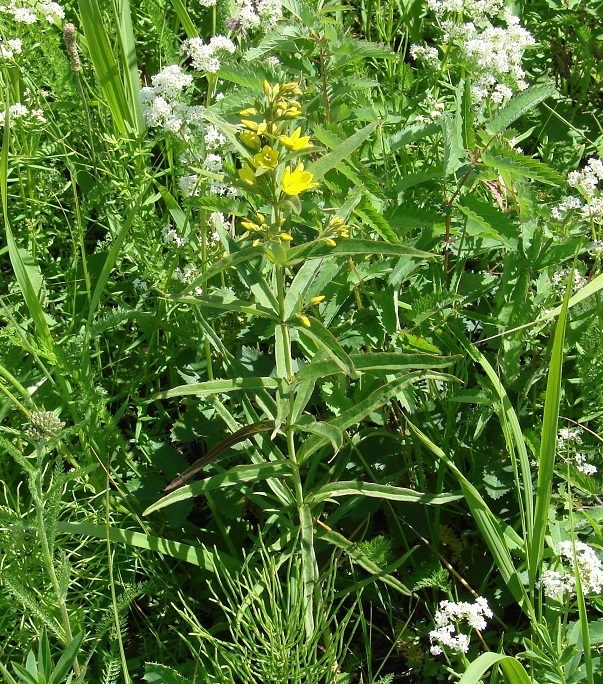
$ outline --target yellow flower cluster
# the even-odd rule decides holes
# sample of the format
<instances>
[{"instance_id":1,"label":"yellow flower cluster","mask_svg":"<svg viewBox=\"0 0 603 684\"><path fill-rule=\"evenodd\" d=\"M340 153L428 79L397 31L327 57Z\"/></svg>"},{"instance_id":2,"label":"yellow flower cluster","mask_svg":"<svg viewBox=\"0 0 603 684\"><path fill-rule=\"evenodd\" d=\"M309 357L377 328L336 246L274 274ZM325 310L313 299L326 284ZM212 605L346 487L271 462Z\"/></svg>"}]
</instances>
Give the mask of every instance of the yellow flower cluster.
<instances>
[{"instance_id":1,"label":"yellow flower cluster","mask_svg":"<svg viewBox=\"0 0 603 684\"><path fill-rule=\"evenodd\" d=\"M271 85L265 80L263 86L263 97L258 98L254 105L240 111L239 140L249 152L238 173L241 182L256 194L262 196L274 209L270 226L265 219L258 221L241 221L241 226L251 232L261 233L265 239L277 239L286 244L294 240L289 233L282 230L284 220L279 217L286 202L298 196L305 191L317 187L311 172L305 169L304 163L294 157L313 147L309 136L303 134L302 127L290 123L302 115L302 108L298 98L304 94L297 82ZM296 164L286 163L293 158Z\"/></svg>"}]
</instances>

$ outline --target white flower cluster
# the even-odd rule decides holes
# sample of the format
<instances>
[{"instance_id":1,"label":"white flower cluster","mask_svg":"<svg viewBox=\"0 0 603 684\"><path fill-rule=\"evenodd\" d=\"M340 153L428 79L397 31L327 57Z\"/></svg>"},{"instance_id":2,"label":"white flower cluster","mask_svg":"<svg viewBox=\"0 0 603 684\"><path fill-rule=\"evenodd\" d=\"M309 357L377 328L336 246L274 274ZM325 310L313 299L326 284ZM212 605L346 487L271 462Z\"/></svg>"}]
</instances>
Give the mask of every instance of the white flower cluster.
<instances>
[{"instance_id":1,"label":"white flower cluster","mask_svg":"<svg viewBox=\"0 0 603 684\"><path fill-rule=\"evenodd\" d=\"M562 298L565 294L567 281L569 273L569 269L560 269L555 271L551 279L552 284L557 290L558 293ZM573 269L572 280L572 291L576 291L583 288L587 282L583 275L576 269Z\"/></svg>"},{"instance_id":2,"label":"white flower cluster","mask_svg":"<svg viewBox=\"0 0 603 684\"><path fill-rule=\"evenodd\" d=\"M215 36L210 39L209 44L205 44L201 38L197 37L185 40L181 48L181 52L187 55L191 60L193 68L200 72L215 73L220 69L221 63L219 57L221 53L228 53L233 54L236 48L233 42L229 39L223 36Z\"/></svg>"},{"instance_id":3,"label":"white flower cluster","mask_svg":"<svg viewBox=\"0 0 603 684\"><path fill-rule=\"evenodd\" d=\"M504 0L427 0L428 7L435 13L438 18L442 18L447 14L452 14L459 15L464 14L471 17L488 16L495 16L499 14L504 7Z\"/></svg>"},{"instance_id":4,"label":"white flower cluster","mask_svg":"<svg viewBox=\"0 0 603 684\"><path fill-rule=\"evenodd\" d=\"M12 15L13 20L18 23L31 24L37 23L42 15L49 23L53 23L57 19L63 20L65 16L64 10L58 3L41 0L30 0L27 2L18 2L18 0L11 0L6 4L0 4L0 13L4 13Z\"/></svg>"},{"instance_id":5,"label":"white flower cluster","mask_svg":"<svg viewBox=\"0 0 603 684\"><path fill-rule=\"evenodd\" d=\"M179 65L169 65L151 78L152 86L143 87L139 93L146 122L149 127L159 127L170 133L187 133L191 127L197 127L202 124L204 107L200 106L190 106L183 102L184 92L193 82L192 76L183 72Z\"/></svg>"},{"instance_id":6,"label":"white flower cluster","mask_svg":"<svg viewBox=\"0 0 603 684\"><path fill-rule=\"evenodd\" d=\"M211 7L216 5L217 0L198 0L199 5L200 5L204 7Z\"/></svg>"},{"instance_id":7,"label":"white flower cluster","mask_svg":"<svg viewBox=\"0 0 603 684\"><path fill-rule=\"evenodd\" d=\"M429 633L431 644L430 650L433 655L440 655L443 651L443 647L448 648L455 652L467 653L469 646L469 636L462 633L456 633L456 628L460 622L465 622L472 628L480 631L485 629L487 625L485 618L492 618L493 614L485 598L479 596L474 603L464 602L455 603L445 600L440 602L440 608L434 617L436 628Z\"/></svg>"},{"instance_id":8,"label":"white flower cluster","mask_svg":"<svg viewBox=\"0 0 603 684\"><path fill-rule=\"evenodd\" d=\"M582 170L573 171L568 174L568 185L579 191L583 198L569 196L550 211L554 220L563 221L571 210L580 209L579 215L582 219L599 224L603 224L603 197L598 186L603 179L603 161L598 158L590 158Z\"/></svg>"},{"instance_id":9,"label":"white flower cluster","mask_svg":"<svg viewBox=\"0 0 603 684\"><path fill-rule=\"evenodd\" d=\"M11 124L16 121L19 121L22 125L29 126L46 123L46 120L41 109L29 109L21 103L17 102L9 106L9 120ZM6 114L6 110L0 112L0 125L4 124Z\"/></svg>"},{"instance_id":10,"label":"white flower cluster","mask_svg":"<svg viewBox=\"0 0 603 684\"><path fill-rule=\"evenodd\" d=\"M22 51L22 41L19 39L9 39L4 43L0 42L0 57L4 59L12 59L15 54L20 54Z\"/></svg>"},{"instance_id":11,"label":"white flower cluster","mask_svg":"<svg viewBox=\"0 0 603 684\"><path fill-rule=\"evenodd\" d=\"M282 18L282 7L281 0L236 0L239 10L239 14L238 18L241 28L246 31L251 30L261 29L266 32L273 29Z\"/></svg>"},{"instance_id":12,"label":"white flower cluster","mask_svg":"<svg viewBox=\"0 0 603 684\"><path fill-rule=\"evenodd\" d=\"M603 585L603 570L601 562L592 548L584 542L575 541L575 555L572 540L559 542L556 552L560 559L569 561L571 571L560 572L555 570L546 570L541 574L540 582L546 596L555 597L560 593L575 592L575 574L576 562L583 594L595 593L600 595Z\"/></svg>"},{"instance_id":13,"label":"white flower cluster","mask_svg":"<svg viewBox=\"0 0 603 684\"><path fill-rule=\"evenodd\" d=\"M179 236L176 230L169 225L165 225L162 230L162 235L163 239L166 244L174 244L178 247L182 247L189 242L188 238Z\"/></svg>"},{"instance_id":14,"label":"white flower cluster","mask_svg":"<svg viewBox=\"0 0 603 684\"><path fill-rule=\"evenodd\" d=\"M597 467L588 461L588 455L578 451L579 445L583 442L581 437L583 430L578 427L569 428L562 428L558 431L557 442L557 446L564 456L569 453L572 453L575 467L581 472L589 476L592 476L597 473Z\"/></svg>"},{"instance_id":15,"label":"white flower cluster","mask_svg":"<svg viewBox=\"0 0 603 684\"><path fill-rule=\"evenodd\" d=\"M501 104L508 100L516 90L525 90L528 86L521 63L525 49L536 42L528 31L520 25L519 19L506 8L502 0L428 0L428 5L435 14L442 30L442 43L446 46L458 46L462 64L472 77L472 96L476 105L488 99L495 104ZM410 55L415 59L421 58L432 68L439 68L437 49L413 44Z\"/></svg>"},{"instance_id":16,"label":"white flower cluster","mask_svg":"<svg viewBox=\"0 0 603 684\"><path fill-rule=\"evenodd\" d=\"M415 44L410 46L410 55L414 61L421 60L428 66L435 69L439 69L441 65L437 48Z\"/></svg>"}]
</instances>

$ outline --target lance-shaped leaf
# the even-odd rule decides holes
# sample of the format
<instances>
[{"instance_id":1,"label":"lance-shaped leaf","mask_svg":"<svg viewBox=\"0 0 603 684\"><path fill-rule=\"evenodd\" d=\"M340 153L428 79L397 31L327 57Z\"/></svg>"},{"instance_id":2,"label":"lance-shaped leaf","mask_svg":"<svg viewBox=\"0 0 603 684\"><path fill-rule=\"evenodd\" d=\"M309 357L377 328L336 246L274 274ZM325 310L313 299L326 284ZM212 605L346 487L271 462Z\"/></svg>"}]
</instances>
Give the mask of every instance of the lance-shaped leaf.
<instances>
[{"instance_id":1,"label":"lance-shaped leaf","mask_svg":"<svg viewBox=\"0 0 603 684\"><path fill-rule=\"evenodd\" d=\"M427 369L441 369L451 366L457 361L459 357L449 357L426 354L413 354L390 352L376 353L351 354L350 358L357 372L396 371ZM317 380L326 376L342 372L341 368L334 361L328 360L313 361L299 369L295 378L300 381Z\"/></svg>"},{"instance_id":2,"label":"lance-shaped leaf","mask_svg":"<svg viewBox=\"0 0 603 684\"><path fill-rule=\"evenodd\" d=\"M274 429L275 425L274 421L268 420L255 423L244 427L238 430L220 442L212 448L201 458L196 461L187 469L170 483L164 490L166 493L185 484L190 479L207 465L215 460L225 451L234 445L247 439L261 432L266 432Z\"/></svg>"},{"instance_id":3,"label":"lance-shaped leaf","mask_svg":"<svg viewBox=\"0 0 603 684\"><path fill-rule=\"evenodd\" d=\"M422 251L406 245L390 243L381 241L348 238L336 241L335 247L330 247L322 240L317 240L294 247L289 250L287 257L287 265L293 265L307 259L338 256L342 257L386 255L423 259L432 259L440 257L438 255Z\"/></svg>"},{"instance_id":4,"label":"lance-shaped leaf","mask_svg":"<svg viewBox=\"0 0 603 684\"><path fill-rule=\"evenodd\" d=\"M244 378L217 380L182 385L163 392L158 393L152 397L152 400L162 399L181 396L206 396L243 390L250 391L266 389L277 389L279 386L279 381L273 378L257 377Z\"/></svg>"},{"instance_id":5,"label":"lance-shaped leaf","mask_svg":"<svg viewBox=\"0 0 603 684\"><path fill-rule=\"evenodd\" d=\"M422 381L429 380L451 381L456 379L451 376L423 371L417 371L409 373L386 384L374 391L367 397L328 422L341 430L345 430L353 425L357 424L373 411L380 409L393 397L406 387ZM314 434L303 445L298 454L298 463L302 463L329 441L325 438Z\"/></svg>"},{"instance_id":6,"label":"lance-shaped leaf","mask_svg":"<svg viewBox=\"0 0 603 684\"><path fill-rule=\"evenodd\" d=\"M254 481L265 480L271 478L291 475L291 462L287 460L273 461L255 464L236 466L228 470L205 479L180 488L168 494L150 506L142 514L147 515L160 509L178 502L187 500L201 494L226 487Z\"/></svg>"},{"instance_id":7,"label":"lance-shaped leaf","mask_svg":"<svg viewBox=\"0 0 603 684\"><path fill-rule=\"evenodd\" d=\"M449 503L463 498L463 494L430 494L386 484L358 481L340 481L323 485L307 493L306 500L310 503L316 503L331 498L359 495L375 498L404 502L438 505Z\"/></svg>"},{"instance_id":8,"label":"lance-shaped leaf","mask_svg":"<svg viewBox=\"0 0 603 684\"><path fill-rule=\"evenodd\" d=\"M289 322L289 325L293 325L298 329L299 333L304 335L316 342L319 348L325 351L346 375L352 378L358 378L354 365L350 357L345 351L331 332L317 319L313 317L306 317L311 326L307 327L300 322L296 322L295 319Z\"/></svg>"},{"instance_id":9,"label":"lance-shaped leaf","mask_svg":"<svg viewBox=\"0 0 603 684\"><path fill-rule=\"evenodd\" d=\"M369 138L379 124L378 120L370 123L339 144L334 150L323 156L306 169L313 174L314 181L318 180L326 173L348 157Z\"/></svg>"}]
</instances>

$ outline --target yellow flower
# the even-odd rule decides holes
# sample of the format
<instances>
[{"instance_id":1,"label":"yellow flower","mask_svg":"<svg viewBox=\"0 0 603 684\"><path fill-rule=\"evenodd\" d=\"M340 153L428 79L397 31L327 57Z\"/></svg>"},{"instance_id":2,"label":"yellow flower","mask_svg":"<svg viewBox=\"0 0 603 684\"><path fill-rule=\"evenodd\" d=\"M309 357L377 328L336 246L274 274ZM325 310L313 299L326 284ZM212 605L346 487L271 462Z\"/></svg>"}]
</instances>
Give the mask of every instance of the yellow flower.
<instances>
[{"instance_id":1,"label":"yellow flower","mask_svg":"<svg viewBox=\"0 0 603 684\"><path fill-rule=\"evenodd\" d=\"M250 130L240 133L240 138L244 145L250 148L255 150L259 150L261 146L261 142L259 136L254 132Z\"/></svg>"},{"instance_id":2,"label":"yellow flower","mask_svg":"<svg viewBox=\"0 0 603 684\"><path fill-rule=\"evenodd\" d=\"M253 169L247 164L243 164L245 165L239 170L239 176L241 180L245 183L249 185L254 185L256 180L255 173Z\"/></svg>"},{"instance_id":3,"label":"yellow flower","mask_svg":"<svg viewBox=\"0 0 603 684\"><path fill-rule=\"evenodd\" d=\"M257 154L253 158L255 164L259 167L266 169L275 168L278 164L278 152L269 146L264 146L262 150Z\"/></svg>"},{"instance_id":4,"label":"yellow flower","mask_svg":"<svg viewBox=\"0 0 603 684\"><path fill-rule=\"evenodd\" d=\"M309 136L301 136L301 127L297 127L293 133L289 136L283 135L279 136L279 142L292 151L297 151L314 146L309 142L310 138Z\"/></svg>"},{"instance_id":5,"label":"yellow flower","mask_svg":"<svg viewBox=\"0 0 603 684\"><path fill-rule=\"evenodd\" d=\"M287 194L293 196L297 195L304 191L318 186L318 184L312 182L313 177L312 173L308 171L304 171L304 167L303 163L299 163L294 171L292 172L290 167L286 167L281 182L282 190Z\"/></svg>"}]
</instances>

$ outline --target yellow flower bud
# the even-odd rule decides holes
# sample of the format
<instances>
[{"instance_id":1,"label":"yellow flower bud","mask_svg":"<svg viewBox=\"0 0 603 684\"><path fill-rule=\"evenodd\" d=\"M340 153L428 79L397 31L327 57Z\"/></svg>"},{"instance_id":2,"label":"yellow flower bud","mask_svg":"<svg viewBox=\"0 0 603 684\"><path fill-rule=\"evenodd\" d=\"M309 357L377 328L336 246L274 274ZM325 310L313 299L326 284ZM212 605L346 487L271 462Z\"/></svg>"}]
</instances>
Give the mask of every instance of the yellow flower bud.
<instances>
[{"instance_id":1,"label":"yellow flower bud","mask_svg":"<svg viewBox=\"0 0 603 684\"><path fill-rule=\"evenodd\" d=\"M258 232L261 230L260 226L250 221L241 221L241 226L252 232Z\"/></svg>"},{"instance_id":2,"label":"yellow flower bud","mask_svg":"<svg viewBox=\"0 0 603 684\"><path fill-rule=\"evenodd\" d=\"M242 119L241 124L248 129L248 130L257 132L258 128L258 124L252 120Z\"/></svg>"},{"instance_id":3,"label":"yellow flower bud","mask_svg":"<svg viewBox=\"0 0 603 684\"><path fill-rule=\"evenodd\" d=\"M248 185L254 185L256 181L255 172L248 164L244 164L244 166L240 169L238 173L241 180Z\"/></svg>"},{"instance_id":4,"label":"yellow flower bud","mask_svg":"<svg viewBox=\"0 0 603 684\"><path fill-rule=\"evenodd\" d=\"M272 97L273 91L272 87L270 85L267 80L263 80L263 89L265 96L269 99Z\"/></svg>"},{"instance_id":5,"label":"yellow flower bud","mask_svg":"<svg viewBox=\"0 0 603 684\"><path fill-rule=\"evenodd\" d=\"M279 234L280 239L286 242L290 242L294 239L293 238L290 234L284 232Z\"/></svg>"},{"instance_id":6,"label":"yellow flower bud","mask_svg":"<svg viewBox=\"0 0 603 684\"><path fill-rule=\"evenodd\" d=\"M325 295L320 295L311 298L310 303L313 307L317 305L325 299Z\"/></svg>"},{"instance_id":7,"label":"yellow flower bud","mask_svg":"<svg viewBox=\"0 0 603 684\"><path fill-rule=\"evenodd\" d=\"M260 137L254 132L249 130L243 132L239 135L241 141L245 146L254 150L260 150L261 144Z\"/></svg>"},{"instance_id":8,"label":"yellow flower bud","mask_svg":"<svg viewBox=\"0 0 603 684\"><path fill-rule=\"evenodd\" d=\"M334 247L336 246L336 242L332 239L330 238L325 239L325 241L328 247Z\"/></svg>"},{"instance_id":9,"label":"yellow flower bud","mask_svg":"<svg viewBox=\"0 0 603 684\"><path fill-rule=\"evenodd\" d=\"M260 245L261 243L262 242L258 239L257 239L252 242L252 247L256 247Z\"/></svg>"},{"instance_id":10,"label":"yellow flower bud","mask_svg":"<svg viewBox=\"0 0 603 684\"><path fill-rule=\"evenodd\" d=\"M311 323L309 318L305 315L301 314L297 314L297 317L300 321L306 328L310 328L311 327Z\"/></svg>"},{"instance_id":11,"label":"yellow flower bud","mask_svg":"<svg viewBox=\"0 0 603 684\"><path fill-rule=\"evenodd\" d=\"M257 115L257 111L254 107L250 107L240 111L240 115L243 116L253 116Z\"/></svg>"}]
</instances>

